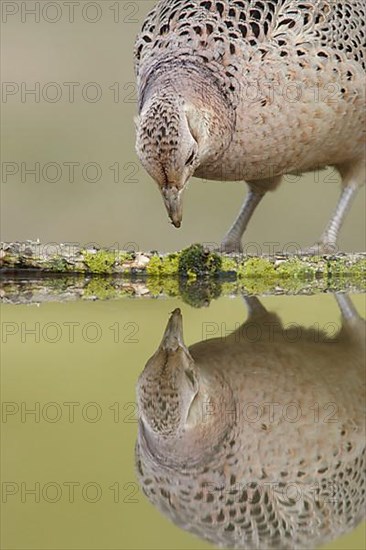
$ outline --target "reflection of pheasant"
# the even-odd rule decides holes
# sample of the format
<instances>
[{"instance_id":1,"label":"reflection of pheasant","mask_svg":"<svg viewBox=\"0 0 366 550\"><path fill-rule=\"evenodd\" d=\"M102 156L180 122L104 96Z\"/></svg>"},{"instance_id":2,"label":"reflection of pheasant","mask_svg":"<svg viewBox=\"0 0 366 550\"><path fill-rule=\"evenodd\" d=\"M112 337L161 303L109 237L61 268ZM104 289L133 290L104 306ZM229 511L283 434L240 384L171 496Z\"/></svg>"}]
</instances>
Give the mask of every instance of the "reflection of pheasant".
<instances>
[{"instance_id":1,"label":"reflection of pheasant","mask_svg":"<svg viewBox=\"0 0 366 550\"><path fill-rule=\"evenodd\" d=\"M302 2L291 0L160 0L147 17L135 45L135 60L139 97L139 115L137 119L137 152L143 165L158 184L173 224L179 228L182 217L182 194L191 175L216 180L245 180L249 186L249 193L238 217L222 243L226 251L239 250L241 237L253 212L265 193L277 187L283 175L310 171L330 165L335 166L342 176L343 191L336 210L321 238L320 249L329 250L334 246L347 210L360 185L364 183L365 73L364 29L365 25L365 0L309 0Z\"/></svg>"},{"instance_id":2,"label":"reflection of pheasant","mask_svg":"<svg viewBox=\"0 0 366 550\"><path fill-rule=\"evenodd\" d=\"M351 529L363 518L365 502L365 325L346 296L338 295L337 299L343 314L342 327L334 338L314 330L298 326L285 330L277 316L267 312L256 298L247 298L250 314L248 320L230 336L199 342L188 349L183 343L181 315L179 309L173 312L158 350L148 362L139 379L137 393L140 417L136 456L138 474L143 490L150 500L177 524L215 544L252 549L273 548L313 548Z\"/></svg>"}]
</instances>

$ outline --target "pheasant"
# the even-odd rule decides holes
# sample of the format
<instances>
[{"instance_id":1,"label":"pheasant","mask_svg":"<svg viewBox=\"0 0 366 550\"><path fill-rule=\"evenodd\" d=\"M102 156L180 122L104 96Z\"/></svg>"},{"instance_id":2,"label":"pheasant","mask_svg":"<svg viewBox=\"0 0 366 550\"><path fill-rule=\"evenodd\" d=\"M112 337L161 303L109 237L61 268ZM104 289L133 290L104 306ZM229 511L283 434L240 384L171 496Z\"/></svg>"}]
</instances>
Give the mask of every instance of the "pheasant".
<instances>
[{"instance_id":1,"label":"pheasant","mask_svg":"<svg viewBox=\"0 0 366 550\"><path fill-rule=\"evenodd\" d=\"M358 315L347 295L337 295L343 316L342 327L330 336L318 330L295 325L285 329L277 316L266 311L256 297L246 298L249 306L249 318L229 336L202 341L187 348L184 343L180 310L173 312L158 350L148 362L140 376L137 387L139 414L139 428L136 446L136 463L139 482L148 499L177 525L221 547L234 547L254 550L316 548L351 530L363 519L365 511L365 322Z\"/></svg>"},{"instance_id":2,"label":"pheasant","mask_svg":"<svg viewBox=\"0 0 366 550\"><path fill-rule=\"evenodd\" d=\"M138 115L136 119L136 151L144 168L158 185L173 226L180 227L182 219L182 197L190 177L224 181L245 180L249 189L238 216L222 241L221 250L232 252L241 250L241 238L254 211L266 193L276 189L285 174L299 174L332 166L340 173L342 184L340 199L319 241L309 251L330 252L336 250L339 231L354 197L365 180L365 45L366 9L364 0L303 0L160 0L148 15L136 40L134 54L138 93Z\"/></svg>"}]
</instances>

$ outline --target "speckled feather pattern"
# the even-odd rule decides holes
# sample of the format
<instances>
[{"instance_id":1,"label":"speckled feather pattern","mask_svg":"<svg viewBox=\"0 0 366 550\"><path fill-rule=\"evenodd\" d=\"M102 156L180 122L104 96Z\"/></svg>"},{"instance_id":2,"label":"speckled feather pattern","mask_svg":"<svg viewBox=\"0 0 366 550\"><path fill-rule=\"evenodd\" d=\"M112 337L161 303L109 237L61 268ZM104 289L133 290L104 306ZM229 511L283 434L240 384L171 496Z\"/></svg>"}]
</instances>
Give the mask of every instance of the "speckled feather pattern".
<instances>
[{"instance_id":1,"label":"speckled feather pattern","mask_svg":"<svg viewBox=\"0 0 366 550\"><path fill-rule=\"evenodd\" d=\"M225 436L218 435L217 418L211 423L198 422L196 441L190 448L190 434L181 443L178 434L172 441L172 453L165 451L161 443L147 442L141 424L136 449L136 463L142 489L151 501L177 524L217 545L250 549L275 548L288 549L313 548L346 531L362 519L365 509L365 374L364 365L365 343L365 323L359 319L352 328L346 325L333 341L323 333L302 328L302 337L298 338L298 328L282 330L278 316L266 313L261 319L255 319L257 329L261 328L261 338L254 343L248 329L254 320L249 320L230 336L197 343L189 348L202 381L203 372L216 372L221 380L212 397L216 406L224 394L224 408L218 416L226 426ZM159 392L152 378L143 378L138 388L155 403L155 420L166 434L166 417L160 415L158 402ZM283 421L283 404L295 403L301 414L296 422ZM253 422L244 419L255 416L255 411L244 408L249 403L262 404L261 421ZM195 463L195 453L205 448L200 461ZM319 404L320 418L315 422L315 402ZM294 410L289 408L288 417L295 418ZM272 402L280 405L269 410ZM165 374L160 372L159 385Z\"/></svg>"},{"instance_id":2,"label":"speckled feather pattern","mask_svg":"<svg viewBox=\"0 0 366 550\"><path fill-rule=\"evenodd\" d=\"M148 98L154 96L158 107L160 94L172 86L181 97L194 96L194 101L210 107L217 119L215 134L211 136L210 151L193 175L210 179L260 181L275 175L306 171L328 165L341 165L364 155L365 119L365 4L363 0L336 1L310 0L306 1L280 0L255 1L251 0L161 0L148 15L135 45L135 61L139 95L139 109L141 113ZM166 111L147 123L145 140L139 146L149 154L155 154L151 143L166 139L167 148L174 145L174 131L179 145L179 125L172 119L167 96ZM164 135L164 117L170 130ZM196 83L196 90L192 92L192 82Z\"/></svg>"}]
</instances>

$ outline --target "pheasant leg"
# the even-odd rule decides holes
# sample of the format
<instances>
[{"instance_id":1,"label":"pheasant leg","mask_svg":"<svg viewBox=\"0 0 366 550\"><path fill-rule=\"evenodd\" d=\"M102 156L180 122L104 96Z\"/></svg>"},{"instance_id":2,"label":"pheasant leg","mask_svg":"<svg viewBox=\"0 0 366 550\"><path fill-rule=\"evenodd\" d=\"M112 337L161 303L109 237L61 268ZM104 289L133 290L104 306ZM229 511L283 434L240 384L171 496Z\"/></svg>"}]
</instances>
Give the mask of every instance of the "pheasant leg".
<instances>
[{"instance_id":1,"label":"pheasant leg","mask_svg":"<svg viewBox=\"0 0 366 550\"><path fill-rule=\"evenodd\" d=\"M246 197L238 216L224 238L221 244L220 250L225 253L236 252L242 252L241 238L256 208L264 196L266 192L250 189Z\"/></svg>"}]
</instances>

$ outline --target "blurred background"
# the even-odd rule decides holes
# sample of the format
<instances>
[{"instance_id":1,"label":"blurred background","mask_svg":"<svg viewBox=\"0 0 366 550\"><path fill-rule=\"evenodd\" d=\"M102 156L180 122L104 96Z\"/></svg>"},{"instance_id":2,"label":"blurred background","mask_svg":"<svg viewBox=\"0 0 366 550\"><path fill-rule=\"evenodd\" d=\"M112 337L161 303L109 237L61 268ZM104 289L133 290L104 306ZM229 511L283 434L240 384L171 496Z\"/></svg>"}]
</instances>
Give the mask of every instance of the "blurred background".
<instances>
[{"instance_id":1,"label":"blurred background","mask_svg":"<svg viewBox=\"0 0 366 550\"><path fill-rule=\"evenodd\" d=\"M69 242L150 250L173 251L195 242L219 243L238 211L246 191L245 183L238 182L204 182L194 178L185 196L183 225L179 231L170 224L157 187L141 167L134 150L135 133L133 117L136 113L136 95L133 66L133 41L154 1L106 1L97 2L2 2L2 184L1 239L8 241L38 239L42 242ZM247 251L268 251L268 242L279 243L276 248L280 250L289 242L303 246L311 244L318 238L336 203L339 193L339 178L333 171L327 171L298 178L289 176L278 191L267 196L258 209L246 234L244 243L255 243ZM365 250L365 188L359 194L341 234L340 247L346 251Z\"/></svg>"}]
</instances>

